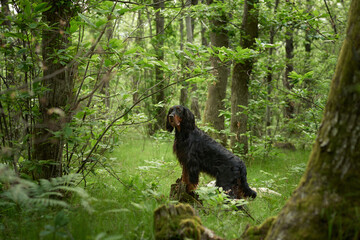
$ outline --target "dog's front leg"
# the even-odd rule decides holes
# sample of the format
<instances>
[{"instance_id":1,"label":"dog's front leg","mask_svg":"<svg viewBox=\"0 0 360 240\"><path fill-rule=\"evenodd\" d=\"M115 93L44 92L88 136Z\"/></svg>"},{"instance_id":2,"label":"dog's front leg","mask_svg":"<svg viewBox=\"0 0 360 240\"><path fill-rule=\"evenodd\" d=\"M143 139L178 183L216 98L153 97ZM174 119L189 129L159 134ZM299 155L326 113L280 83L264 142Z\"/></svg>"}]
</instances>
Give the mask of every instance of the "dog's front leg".
<instances>
[{"instance_id":1,"label":"dog's front leg","mask_svg":"<svg viewBox=\"0 0 360 240\"><path fill-rule=\"evenodd\" d=\"M186 191L189 193L195 190L197 186L198 182L193 182L189 179L191 179L191 175L190 177L189 172L185 166L183 166L182 171L182 180L186 185Z\"/></svg>"}]
</instances>

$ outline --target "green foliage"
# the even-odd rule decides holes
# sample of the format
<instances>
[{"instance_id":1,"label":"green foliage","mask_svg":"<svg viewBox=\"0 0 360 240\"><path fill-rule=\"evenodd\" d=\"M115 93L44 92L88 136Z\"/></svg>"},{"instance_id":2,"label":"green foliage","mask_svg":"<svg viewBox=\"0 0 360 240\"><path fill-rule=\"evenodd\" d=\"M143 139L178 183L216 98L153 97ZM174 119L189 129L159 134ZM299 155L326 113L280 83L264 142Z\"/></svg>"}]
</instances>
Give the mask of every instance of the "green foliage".
<instances>
[{"instance_id":1,"label":"green foliage","mask_svg":"<svg viewBox=\"0 0 360 240\"><path fill-rule=\"evenodd\" d=\"M265 195L246 203L257 221L276 214L295 186L304 168L304 156L291 153L285 156L272 146L276 142L291 142L299 149L307 149L311 147L319 127L330 83L344 31L348 2L329 2L331 12L336 18L337 34L330 22L329 12L318 2L281 2L275 11L275 1L266 0L258 5L260 34L256 42L256 51L239 48L239 40L242 33L243 1L215 1L210 5L203 3L185 7L175 1L165 1L165 10L161 12L165 19L164 33L155 36L154 9L151 2L124 3L111 1L57 1L51 2L22 0L8 2L10 12L0 11L0 144L0 163L7 166L0 169L1 187L1 229L4 237L16 235L16 223L25 225L17 237L25 239L50 238L56 239L65 238L127 239L152 238L152 211L158 204L166 202L170 184L181 174L170 145L173 136L165 131L152 132L151 140L139 139L147 135L158 114L157 110L179 103L180 89L188 90L188 102L196 97L202 114L205 108L208 86L214 83L216 71L210 64L214 57L229 65L250 59L256 60L249 84L249 105L243 107L248 118L249 154L245 156L249 169L250 182L257 187L267 187L282 194L281 198ZM54 109L59 113L52 120L60 120L59 128L51 132L53 141L62 140L62 174L70 174L62 178L35 182L29 180L40 174L44 166L54 163L53 159L33 159L34 141L38 128L43 126L40 102L51 90L42 84L46 80L42 46L47 40L42 37L45 31L60 32L66 39L66 44L58 49L49 49L49 56L53 64L59 63L74 82L73 94L65 107ZM209 211L201 212L209 228L216 229L220 236L226 232L228 238L237 238L250 219L227 209L233 206L220 190L200 187L199 192ZM230 36L231 48L219 48L202 45L202 40L209 42L209 31L220 31L209 24L209 20L220 19L225 14L229 17L226 28ZM292 91L285 90L281 82L286 62L284 46L286 28L293 28L295 49L293 61L294 71L290 73ZM71 5L63 17L63 30L44 21L45 12L65 4ZM225 119L225 129L221 131L228 137L234 135L230 131L231 108L230 89L228 85L225 101L226 109L218 114ZM181 39L179 20L187 16L194 18L193 41L185 43L186 25ZM283 111L288 99L294 102L296 113L293 119L284 118ZM154 67L159 67L163 72L164 82L156 83ZM157 60L154 44L163 42L159 50L164 53L164 60ZM219 131L197 119L198 126L210 133ZM92 198L74 184L80 181L96 199ZM156 93L162 85L164 99L156 102ZM270 110L270 127L265 124L267 110ZM311 52L305 51L303 44L311 42ZM275 31L274 42L270 43L270 30ZM272 77L271 83L266 82L270 73ZM205 175L201 187L209 179ZM74 177L73 173L79 173L81 178ZM68 195L77 196L69 199Z\"/></svg>"},{"instance_id":2,"label":"green foliage","mask_svg":"<svg viewBox=\"0 0 360 240\"><path fill-rule=\"evenodd\" d=\"M60 206L42 206L42 212L35 211L31 208L22 207L22 229L21 234L26 238L53 237L57 239L112 238L119 239L140 238L153 239L153 211L162 204L167 203L171 185L181 174L181 169L172 152L172 139L157 137L156 139L147 139L133 133L118 139L122 144L118 147L108 157L107 163L100 167L96 167L86 180L86 188L89 195L80 195L74 191L77 196L68 200L64 198L55 198L59 201L63 201L68 207L64 208ZM258 197L253 201L246 202L247 211L256 221L261 221L270 216L276 215L290 195L300 178L304 169L308 154L307 152L284 153L279 152L274 158L265 160L255 159L248 163L248 180L251 187L259 188L265 187L278 192L281 196L258 192ZM239 237L247 224L256 224L244 211L233 211L236 203L226 197L222 191L213 187L204 187L207 183L213 179L206 175L201 175L198 193L203 198L204 208L198 208L202 220L206 227L212 229L219 235L228 239ZM10 208L1 208L9 210L0 212L5 217L6 222L2 222L5 236L13 236L19 234L16 230L16 225L10 225L9 221L17 222L18 218ZM43 189L49 189L49 193L56 192L53 188L58 189L64 189L57 183L66 182L66 177L62 180L41 181L36 188L39 195L46 193ZM82 204L83 199L89 206ZM28 211L32 214L23 214ZM240 201L241 206L245 202ZM172 138L172 134L167 134ZM71 181L77 179L73 177Z\"/></svg>"},{"instance_id":3,"label":"green foliage","mask_svg":"<svg viewBox=\"0 0 360 240\"><path fill-rule=\"evenodd\" d=\"M72 236L68 229L70 209L75 209L79 207L90 214L94 211L91 204L95 199L89 196L83 188L75 186L80 177L76 175L67 175L63 177L54 178L49 180L41 179L37 182L30 181L16 176L6 165L0 164L0 204L1 208L0 215L2 216L0 226L3 231L1 237L6 239L16 237L12 234L19 236L25 235L31 237L35 226L40 227L40 229L36 229L39 237L43 238L49 235L64 238L71 238ZM47 224L50 220L54 224ZM41 224L45 224L42 230ZM31 229L30 233L26 232Z\"/></svg>"},{"instance_id":4,"label":"green foliage","mask_svg":"<svg viewBox=\"0 0 360 240\"><path fill-rule=\"evenodd\" d=\"M3 212L15 210L20 211L34 212L51 207L69 208L70 206L66 201L62 200L67 194L72 193L78 195L82 200L82 205L88 207L87 211L92 211L88 202L90 198L83 188L74 186L79 179L79 176L73 175L67 175L63 177L55 178L48 180L44 179L40 179L38 183L23 179L15 176L13 172L1 163L0 168L1 178L0 176L1 192L1 205L8 209Z\"/></svg>"},{"instance_id":5,"label":"green foliage","mask_svg":"<svg viewBox=\"0 0 360 240\"><path fill-rule=\"evenodd\" d=\"M201 187L196 191L199 196L200 200L202 200L203 205L206 210L205 211L205 212L210 211L216 212L218 214L223 211L230 210L234 211L238 211L238 207L239 208L247 204L247 203L248 202L243 199L232 199L224 192L222 188L212 187Z\"/></svg>"}]
</instances>

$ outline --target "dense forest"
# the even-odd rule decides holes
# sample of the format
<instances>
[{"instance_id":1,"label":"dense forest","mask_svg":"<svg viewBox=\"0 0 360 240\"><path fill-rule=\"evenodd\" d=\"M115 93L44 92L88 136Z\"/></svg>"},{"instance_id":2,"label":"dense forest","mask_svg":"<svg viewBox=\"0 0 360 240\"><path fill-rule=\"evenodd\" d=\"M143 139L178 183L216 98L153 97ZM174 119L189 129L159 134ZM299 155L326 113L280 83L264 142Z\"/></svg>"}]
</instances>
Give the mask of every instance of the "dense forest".
<instances>
[{"instance_id":1,"label":"dense forest","mask_svg":"<svg viewBox=\"0 0 360 240\"><path fill-rule=\"evenodd\" d=\"M360 235L359 175L356 171L360 165L360 0L330 0L206 0L170 1L166 0L102 1L1 0L0 29L0 239L155 239L153 211L161 205L174 203L169 197L170 187L181 175L181 168L172 152L173 135L165 130L166 117L170 106L185 105L195 114L197 126L242 159L248 168L248 184L258 190L258 196L255 200L242 199L243 211L238 211L226 194L217 188L206 186L213 178L202 174L197 192L204 206L194 206L204 225L222 238L269 239L358 239Z\"/></svg>"}]
</instances>

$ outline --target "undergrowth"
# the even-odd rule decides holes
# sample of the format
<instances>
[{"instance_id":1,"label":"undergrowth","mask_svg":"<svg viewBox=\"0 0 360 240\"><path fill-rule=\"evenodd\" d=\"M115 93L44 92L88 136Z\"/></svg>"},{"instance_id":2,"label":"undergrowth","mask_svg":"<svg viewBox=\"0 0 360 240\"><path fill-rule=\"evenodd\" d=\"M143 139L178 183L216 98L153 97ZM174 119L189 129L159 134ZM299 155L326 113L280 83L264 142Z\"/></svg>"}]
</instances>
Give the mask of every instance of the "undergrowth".
<instances>
[{"instance_id":1,"label":"undergrowth","mask_svg":"<svg viewBox=\"0 0 360 240\"><path fill-rule=\"evenodd\" d=\"M61 183L67 178L48 181L43 181L39 184L35 184L28 181L16 179L13 183L1 183L0 212L0 239L153 239L153 210L161 205L169 203L170 186L181 176L181 169L172 152L172 140L160 135L156 139L134 138L127 138L110 154L105 158L109 159L91 171L86 180L80 182L81 176L73 176L65 188ZM227 239L238 238L248 224L255 225L278 213L297 185L304 170L308 157L308 152L297 151L293 152L285 152L277 151L270 159L254 158L247 162L248 180L250 186L258 190L258 197L254 200L242 202L236 204L246 204L247 213L236 211L224 200L224 196L219 190L205 186L214 179L206 175L200 176L199 192L204 202L204 207L196 210L205 226L215 231L215 233ZM23 201L16 201L17 194L25 194ZM272 193L262 192L257 189L268 189Z\"/></svg>"}]
</instances>

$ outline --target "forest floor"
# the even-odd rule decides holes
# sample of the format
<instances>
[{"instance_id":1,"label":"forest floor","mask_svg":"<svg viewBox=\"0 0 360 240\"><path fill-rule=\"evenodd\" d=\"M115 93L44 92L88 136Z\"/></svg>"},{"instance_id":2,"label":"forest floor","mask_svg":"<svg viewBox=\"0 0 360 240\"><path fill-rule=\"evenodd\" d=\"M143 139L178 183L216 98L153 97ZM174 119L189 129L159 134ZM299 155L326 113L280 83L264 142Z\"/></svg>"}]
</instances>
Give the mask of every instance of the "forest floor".
<instances>
[{"instance_id":1,"label":"forest floor","mask_svg":"<svg viewBox=\"0 0 360 240\"><path fill-rule=\"evenodd\" d=\"M91 207L87 208L81 207L81 198L74 198L71 209L62 210L59 217L59 212L45 213L41 217L37 216L31 221L20 221L26 217L17 218L22 228L8 232L7 236L14 236L15 239L47 239L153 239L153 212L159 206L170 202L169 197L170 187L181 175L181 169L172 151L172 141L168 138L161 139L127 138L109 154L107 162L87 177L86 184L86 190L91 197L89 203ZM271 157L250 159L247 163L248 181L252 188L267 188L277 193L258 193L257 199L247 202L247 208L253 219L247 216L240 211L226 211L215 193L210 194L208 199L204 201L204 209L196 209L204 225L210 229L214 230L216 234L227 239L238 238L248 224L253 225L259 224L269 217L277 214L290 196L297 185L305 169L309 154L309 151L285 151L275 150ZM201 174L199 188L206 192L202 187L214 179L203 174Z\"/></svg>"}]
</instances>

